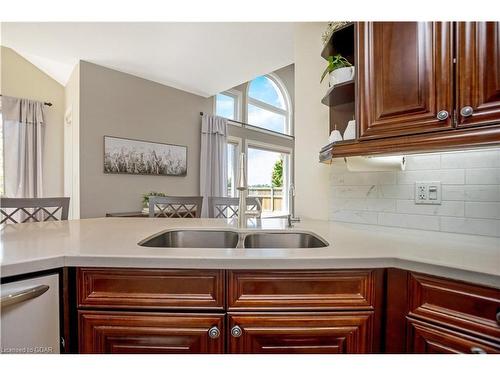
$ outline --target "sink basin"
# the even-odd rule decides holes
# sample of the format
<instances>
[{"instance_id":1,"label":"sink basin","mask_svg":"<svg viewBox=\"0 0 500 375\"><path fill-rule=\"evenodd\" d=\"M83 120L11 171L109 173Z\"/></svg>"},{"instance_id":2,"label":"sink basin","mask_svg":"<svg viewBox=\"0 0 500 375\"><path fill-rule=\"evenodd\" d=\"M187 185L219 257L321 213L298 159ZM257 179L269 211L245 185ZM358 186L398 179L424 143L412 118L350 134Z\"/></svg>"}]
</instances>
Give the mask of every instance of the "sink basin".
<instances>
[{"instance_id":1,"label":"sink basin","mask_svg":"<svg viewBox=\"0 0 500 375\"><path fill-rule=\"evenodd\" d=\"M314 235L309 233L285 232L261 232L257 233L252 233L247 235L244 240L244 247L247 248L316 248L329 246L326 242Z\"/></svg>"},{"instance_id":2,"label":"sink basin","mask_svg":"<svg viewBox=\"0 0 500 375\"><path fill-rule=\"evenodd\" d=\"M212 230L208 231L198 230L174 230L161 233L139 242L140 246L150 247L195 248L236 248L239 238L238 232L226 231L220 231Z\"/></svg>"}]
</instances>

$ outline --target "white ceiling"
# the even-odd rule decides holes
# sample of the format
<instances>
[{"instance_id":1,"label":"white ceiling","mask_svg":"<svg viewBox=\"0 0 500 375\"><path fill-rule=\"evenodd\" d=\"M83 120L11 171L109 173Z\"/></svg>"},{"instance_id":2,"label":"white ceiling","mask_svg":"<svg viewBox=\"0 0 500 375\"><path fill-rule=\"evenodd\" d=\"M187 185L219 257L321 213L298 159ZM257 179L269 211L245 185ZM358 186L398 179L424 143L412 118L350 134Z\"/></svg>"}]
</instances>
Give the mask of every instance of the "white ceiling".
<instances>
[{"instance_id":1,"label":"white ceiling","mask_svg":"<svg viewBox=\"0 0 500 375\"><path fill-rule=\"evenodd\" d=\"M293 63L293 23L2 23L1 36L3 45L11 48L65 86L74 67L79 60L84 60L207 97L261 75Z\"/></svg>"}]
</instances>

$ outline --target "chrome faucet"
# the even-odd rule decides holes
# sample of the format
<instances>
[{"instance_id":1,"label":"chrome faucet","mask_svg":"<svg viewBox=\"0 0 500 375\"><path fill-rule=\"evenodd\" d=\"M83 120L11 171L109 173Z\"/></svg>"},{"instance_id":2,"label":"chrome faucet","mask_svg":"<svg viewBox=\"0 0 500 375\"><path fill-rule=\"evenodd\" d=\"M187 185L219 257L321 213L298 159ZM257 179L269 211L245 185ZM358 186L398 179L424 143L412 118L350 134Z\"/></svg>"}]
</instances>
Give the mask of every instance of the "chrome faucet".
<instances>
[{"instance_id":1,"label":"chrome faucet","mask_svg":"<svg viewBox=\"0 0 500 375\"><path fill-rule=\"evenodd\" d=\"M300 218L294 216L293 214L294 210L295 187L293 183L289 185L289 201L288 208L290 213L291 214L287 215L288 227L292 227L294 222L300 222Z\"/></svg>"},{"instance_id":2,"label":"chrome faucet","mask_svg":"<svg viewBox=\"0 0 500 375\"><path fill-rule=\"evenodd\" d=\"M260 210L255 210L247 211L247 203L246 201L248 188L247 183L245 169L245 153L241 153L240 156L239 181L238 180L237 190L239 191L238 214L238 228L246 228L247 224L247 217L256 217L260 216Z\"/></svg>"}]
</instances>

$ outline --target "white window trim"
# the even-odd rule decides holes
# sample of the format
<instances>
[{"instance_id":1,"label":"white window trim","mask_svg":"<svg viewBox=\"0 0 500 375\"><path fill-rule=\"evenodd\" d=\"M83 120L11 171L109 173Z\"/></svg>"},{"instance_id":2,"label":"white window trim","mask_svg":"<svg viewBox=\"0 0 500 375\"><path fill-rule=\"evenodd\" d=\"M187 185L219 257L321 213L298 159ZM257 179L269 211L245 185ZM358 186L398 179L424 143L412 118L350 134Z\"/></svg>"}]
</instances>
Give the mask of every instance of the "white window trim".
<instances>
[{"instance_id":1,"label":"white window trim","mask_svg":"<svg viewBox=\"0 0 500 375\"><path fill-rule=\"evenodd\" d=\"M285 85L277 75L273 73L263 75L274 82L280 91L285 101L285 105L286 109L279 108L249 96L249 89L252 81L249 82L246 88L245 96L246 100L245 104L246 108L246 117L245 122L259 131L267 131L273 134L279 134L290 137L293 137L292 114L292 108L291 99ZM248 116L248 105L251 104L265 110L281 115L285 116L285 132L283 133L277 132L254 125L249 123Z\"/></svg>"},{"instance_id":2,"label":"white window trim","mask_svg":"<svg viewBox=\"0 0 500 375\"><path fill-rule=\"evenodd\" d=\"M260 149L265 151L278 152L288 154L288 167L285 172L283 186L284 189L283 194L283 199L286 199L286 206L288 213L291 213L292 209L293 208L288 206L290 201L289 197L290 189L290 185L295 183L292 180L293 156L293 149L289 147L273 144L258 141L247 139L245 143L245 165L246 179L248 182L248 148L255 148Z\"/></svg>"},{"instance_id":3,"label":"white window trim","mask_svg":"<svg viewBox=\"0 0 500 375\"><path fill-rule=\"evenodd\" d=\"M216 96L219 94L225 95L231 97L235 100L235 105L234 110L236 117L234 121L241 121L242 115L242 92L233 89L229 89L229 90L224 91L214 95L213 104L213 113L217 115L217 103ZM233 123L231 124L233 125L237 125L241 126L241 124ZM226 119L229 121L233 121L232 119Z\"/></svg>"},{"instance_id":4,"label":"white window trim","mask_svg":"<svg viewBox=\"0 0 500 375\"><path fill-rule=\"evenodd\" d=\"M242 150L242 145L243 141L242 138L233 136L228 136L227 139L227 143L236 144L236 154L235 163L234 167L235 169L234 173L235 179L234 183L236 184L239 180L239 171L240 157ZM236 189L236 193L235 196L237 197L238 196L238 192Z\"/></svg>"}]
</instances>

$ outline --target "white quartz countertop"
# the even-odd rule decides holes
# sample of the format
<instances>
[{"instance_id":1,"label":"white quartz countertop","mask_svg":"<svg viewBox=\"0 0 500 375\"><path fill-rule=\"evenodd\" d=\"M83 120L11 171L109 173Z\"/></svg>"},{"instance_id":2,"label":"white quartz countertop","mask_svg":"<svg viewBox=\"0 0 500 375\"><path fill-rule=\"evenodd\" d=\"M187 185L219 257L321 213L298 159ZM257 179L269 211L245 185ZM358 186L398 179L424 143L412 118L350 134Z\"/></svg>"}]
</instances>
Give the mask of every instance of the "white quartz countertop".
<instances>
[{"instance_id":1,"label":"white quartz countertop","mask_svg":"<svg viewBox=\"0 0 500 375\"><path fill-rule=\"evenodd\" d=\"M215 219L98 218L55 222L16 224L6 224L0 230L1 239L0 246L1 277L5 277L66 266L166 268L269 269L325 269L393 267L487 285L500 287L500 238L492 237L464 235L314 220L304 220L290 228L286 227L286 219L264 219L260 221L252 221L244 232L257 230L276 231L301 231L312 232L328 242L329 246L322 248L294 249L245 249L155 248L138 246L138 242L156 233L171 229L213 229L238 230L234 221Z\"/></svg>"}]
</instances>

